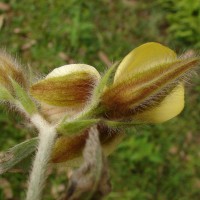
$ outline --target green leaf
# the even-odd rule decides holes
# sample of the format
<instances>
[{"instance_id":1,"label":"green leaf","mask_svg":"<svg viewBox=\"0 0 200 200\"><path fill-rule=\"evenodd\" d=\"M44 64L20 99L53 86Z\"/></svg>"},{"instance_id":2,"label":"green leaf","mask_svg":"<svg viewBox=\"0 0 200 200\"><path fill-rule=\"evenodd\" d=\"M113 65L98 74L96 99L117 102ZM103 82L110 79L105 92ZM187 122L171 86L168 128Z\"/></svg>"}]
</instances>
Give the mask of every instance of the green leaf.
<instances>
[{"instance_id":1,"label":"green leaf","mask_svg":"<svg viewBox=\"0 0 200 200\"><path fill-rule=\"evenodd\" d=\"M38 141L38 138L36 137L31 139L30 139L15 146L9 149L5 152L1 152L0 155L0 174L2 174L12 168L16 165L21 161L23 160L33 153L36 149Z\"/></svg>"},{"instance_id":2,"label":"green leaf","mask_svg":"<svg viewBox=\"0 0 200 200\"><path fill-rule=\"evenodd\" d=\"M27 112L30 114L32 114L36 112L37 110L37 109L34 103L31 99L28 94L17 82L12 79L11 79L15 94L17 99L19 100L23 107L26 111Z\"/></svg>"},{"instance_id":3,"label":"green leaf","mask_svg":"<svg viewBox=\"0 0 200 200\"><path fill-rule=\"evenodd\" d=\"M14 100L13 96L11 94L4 86L0 85L0 100L6 101L10 101Z\"/></svg>"}]
</instances>

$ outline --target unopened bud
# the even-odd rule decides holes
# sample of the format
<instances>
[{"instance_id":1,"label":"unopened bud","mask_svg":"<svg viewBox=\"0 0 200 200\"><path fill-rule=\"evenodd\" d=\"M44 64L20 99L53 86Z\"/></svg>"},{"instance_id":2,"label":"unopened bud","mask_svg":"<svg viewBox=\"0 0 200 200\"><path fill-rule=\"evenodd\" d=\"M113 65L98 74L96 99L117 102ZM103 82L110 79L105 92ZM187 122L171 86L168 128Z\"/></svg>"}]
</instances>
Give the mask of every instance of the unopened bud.
<instances>
[{"instance_id":1,"label":"unopened bud","mask_svg":"<svg viewBox=\"0 0 200 200\"><path fill-rule=\"evenodd\" d=\"M56 142L53 152L52 157L52 162L57 163L68 161L75 159L80 158L85 145L87 139L89 135L90 129L87 129L81 133L73 136L62 136L57 139ZM121 142L125 135L124 133L120 133L116 131L113 131L106 127L107 126L98 125L97 128L102 146L105 154L108 155L116 148L117 144Z\"/></svg>"},{"instance_id":2,"label":"unopened bud","mask_svg":"<svg viewBox=\"0 0 200 200\"><path fill-rule=\"evenodd\" d=\"M96 69L88 65L80 64L74 64L72 65L66 65L61 67L54 70L44 79L35 84L31 88L31 94L38 100L45 103L50 105L57 106L69 107L74 108L81 107L86 104L90 97L93 89L100 77L100 76Z\"/></svg>"}]
</instances>

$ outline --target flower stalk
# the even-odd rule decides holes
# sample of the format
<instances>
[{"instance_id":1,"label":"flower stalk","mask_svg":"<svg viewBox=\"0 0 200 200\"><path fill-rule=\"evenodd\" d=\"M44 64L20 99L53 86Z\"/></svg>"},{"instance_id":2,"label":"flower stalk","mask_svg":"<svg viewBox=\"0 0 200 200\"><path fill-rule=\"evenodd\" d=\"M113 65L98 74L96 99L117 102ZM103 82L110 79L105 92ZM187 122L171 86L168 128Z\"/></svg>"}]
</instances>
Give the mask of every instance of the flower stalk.
<instances>
[{"instance_id":1,"label":"flower stalk","mask_svg":"<svg viewBox=\"0 0 200 200\"><path fill-rule=\"evenodd\" d=\"M26 200L39 200L41 199L42 191L45 185L45 183L47 176L47 169L50 158L55 141L57 133L54 127L53 127L44 120L40 115L36 114L31 119L32 123L36 126L39 132L39 143L38 148L35 159L33 165L32 171L31 171L29 184L27 193Z\"/></svg>"}]
</instances>

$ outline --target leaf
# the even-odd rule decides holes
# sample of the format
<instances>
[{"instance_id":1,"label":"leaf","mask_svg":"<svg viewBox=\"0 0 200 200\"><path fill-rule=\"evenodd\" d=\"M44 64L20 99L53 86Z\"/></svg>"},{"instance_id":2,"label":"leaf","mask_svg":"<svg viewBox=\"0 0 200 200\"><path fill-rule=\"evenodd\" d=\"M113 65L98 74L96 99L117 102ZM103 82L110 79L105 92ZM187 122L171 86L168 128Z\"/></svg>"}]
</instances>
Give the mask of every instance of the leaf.
<instances>
[{"instance_id":1,"label":"leaf","mask_svg":"<svg viewBox=\"0 0 200 200\"><path fill-rule=\"evenodd\" d=\"M14 100L14 98L13 97L7 89L1 85L0 86L0 100L7 101Z\"/></svg>"},{"instance_id":2,"label":"leaf","mask_svg":"<svg viewBox=\"0 0 200 200\"><path fill-rule=\"evenodd\" d=\"M19 163L21 161L26 158L33 153L36 149L37 144L38 142L38 138L36 137L21 143L11 148L7 151L5 152L1 152L0 155L0 174L2 174L9 170Z\"/></svg>"},{"instance_id":3,"label":"leaf","mask_svg":"<svg viewBox=\"0 0 200 200\"><path fill-rule=\"evenodd\" d=\"M15 80L11 79L14 90L16 97L20 102L27 113L28 112L30 114L31 114L35 113L37 109L34 103L31 99L28 94Z\"/></svg>"}]
</instances>

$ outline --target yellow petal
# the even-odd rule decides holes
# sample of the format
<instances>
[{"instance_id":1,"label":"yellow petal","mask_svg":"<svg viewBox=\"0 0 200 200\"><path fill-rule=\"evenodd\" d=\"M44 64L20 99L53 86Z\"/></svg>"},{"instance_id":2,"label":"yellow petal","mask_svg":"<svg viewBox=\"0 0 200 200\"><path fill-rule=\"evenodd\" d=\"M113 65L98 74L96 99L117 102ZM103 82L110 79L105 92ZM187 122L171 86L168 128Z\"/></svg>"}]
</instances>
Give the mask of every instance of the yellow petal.
<instances>
[{"instance_id":1,"label":"yellow petal","mask_svg":"<svg viewBox=\"0 0 200 200\"><path fill-rule=\"evenodd\" d=\"M32 95L38 100L44 103L55 106L60 106L73 108L74 107L81 107L88 101L95 84L100 80L100 76L96 69L91 66L83 64L74 64L70 65L66 65L58 68L54 70L44 79L33 85L30 90Z\"/></svg>"},{"instance_id":2,"label":"yellow petal","mask_svg":"<svg viewBox=\"0 0 200 200\"><path fill-rule=\"evenodd\" d=\"M156 66L163 64L166 64L175 61L177 58L176 53L170 49L158 43L153 42L149 42L138 47L131 51L122 61L118 67L118 68L115 75L114 82L118 81L119 80L125 79L130 76L136 73L144 71Z\"/></svg>"},{"instance_id":3,"label":"yellow petal","mask_svg":"<svg viewBox=\"0 0 200 200\"><path fill-rule=\"evenodd\" d=\"M179 84L181 85L176 86L169 95L165 97L165 99L161 102L159 106L156 107L151 109L152 110L145 111L140 114L136 115L133 120L142 122L153 123L160 123L168 120L174 117L180 113L183 110L184 106L184 88L183 84Z\"/></svg>"}]
</instances>

